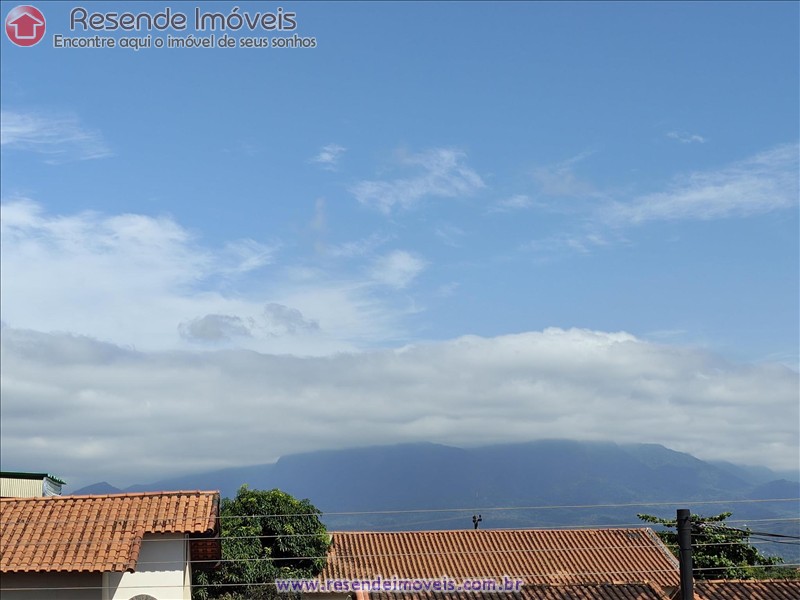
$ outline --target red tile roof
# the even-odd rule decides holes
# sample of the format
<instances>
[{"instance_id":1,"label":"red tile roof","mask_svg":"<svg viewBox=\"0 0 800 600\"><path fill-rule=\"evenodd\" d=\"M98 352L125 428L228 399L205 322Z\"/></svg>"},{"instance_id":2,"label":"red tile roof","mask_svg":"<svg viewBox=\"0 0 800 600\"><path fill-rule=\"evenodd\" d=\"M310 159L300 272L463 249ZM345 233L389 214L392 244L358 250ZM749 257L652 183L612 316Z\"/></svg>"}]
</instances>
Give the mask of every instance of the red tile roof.
<instances>
[{"instance_id":1,"label":"red tile roof","mask_svg":"<svg viewBox=\"0 0 800 600\"><path fill-rule=\"evenodd\" d=\"M654 586L643 583L628 583L626 584L591 584L569 585L539 585L525 586L518 592L471 592L448 593L422 592L407 593L395 592L381 592L361 593L357 595L357 600L668 600L668 596Z\"/></svg>"},{"instance_id":2,"label":"red tile roof","mask_svg":"<svg viewBox=\"0 0 800 600\"><path fill-rule=\"evenodd\" d=\"M144 535L161 533L212 534L217 531L219 493L210 491L178 491L149 493L0 499L0 572L56 572L73 571L96 572L121 572L135 569Z\"/></svg>"},{"instance_id":3,"label":"red tile roof","mask_svg":"<svg viewBox=\"0 0 800 600\"><path fill-rule=\"evenodd\" d=\"M721 580L719 581L708 581L694 582L694 597L698 600L800 600L800 580Z\"/></svg>"},{"instance_id":4,"label":"red tile roof","mask_svg":"<svg viewBox=\"0 0 800 600\"><path fill-rule=\"evenodd\" d=\"M661 588L677 587L679 583L679 569L677 561L650 528L627 529L543 530L478 530L391 532L334 532L323 579L363 579L380 576L387 577L434 579L501 578L505 576L522 579L526 584L623 583L655 582Z\"/></svg>"}]
</instances>

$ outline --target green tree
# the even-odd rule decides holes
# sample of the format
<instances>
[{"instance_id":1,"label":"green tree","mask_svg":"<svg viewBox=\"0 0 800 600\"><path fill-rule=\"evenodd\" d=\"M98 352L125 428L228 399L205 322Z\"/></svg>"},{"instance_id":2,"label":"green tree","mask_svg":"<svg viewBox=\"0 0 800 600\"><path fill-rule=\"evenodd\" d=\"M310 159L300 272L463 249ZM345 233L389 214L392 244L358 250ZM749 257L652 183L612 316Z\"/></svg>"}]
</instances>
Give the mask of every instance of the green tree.
<instances>
[{"instance_id":1,"label":"green tree","mask_svg":"<svg viewBox=\"0 0 800 600\"><path fill-rule=\"evenodd\" d=\"M307 500L299 500L277 489L266 491L252 490L243 484L234 499L223 499L220 509L220 526L222 542L222 564L218 569L211 571L199 571L195 576L193 597L198 600L217 598L229 600L275 598L277 594L274 586L269 584L277 578L312 578L324 568L330 539L319 517L320 511Z\"/></svg>"},{"instance_id":2,"label":"green tree","mask_svg":"<svg viewBox=\"0 0 800 600\"><path fill-rule=\"evenodd\" d=\"M779 569L771 567L754 567L754 565L778 565L784 561L779 557L765 556L756 548L750 544L750 530L728 527L724 522L732 513L727 512L710 516L691 515L692 531L692 551L694 574L695 579L742 579L761 578L780 575ZM637 514L638 518L649 523L666 527L670 529L656 532L676 557L679 557L678 539L676 519L665 519L646 514Z\"/></svg>"}]
</instances>

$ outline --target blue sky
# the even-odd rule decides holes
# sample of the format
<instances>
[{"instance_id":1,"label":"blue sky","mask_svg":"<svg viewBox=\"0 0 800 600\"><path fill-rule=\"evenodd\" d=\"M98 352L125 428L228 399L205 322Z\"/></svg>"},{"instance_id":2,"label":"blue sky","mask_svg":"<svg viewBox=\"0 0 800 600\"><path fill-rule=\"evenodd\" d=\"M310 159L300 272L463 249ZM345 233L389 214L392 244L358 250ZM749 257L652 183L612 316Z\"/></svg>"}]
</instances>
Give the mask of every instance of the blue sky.
<instances>
[{"instance_id":1,"label":"blue sky","mask_svg":"<svg viewBox=\"0 0 800 600\"><path fill-rule=\"evenodd\" d=\"M122 456L114 413L139 410L143 398L130 390L129 380L164 369L149 401L170 411L190 396L213 415L221 403L240 401L242 414L266 404L287 421L298 397L308 398L308 416L294 415L305 436L262 441L274 423L252 431L262 444L187 461L185 469L269 461L284 453L341 445L307 421L328 401L346 428L369 427L372 441L490 442L554 436L659 442L706 457L796 469L798 450L798 42L797 3L239 3L241 12L295 11L297 30L256 35L314 37L315 49L54 49L52 35L89 36L68 30L73 2L39 5L47 20L46 38L35 47L19 48L4 37L2 49L2 169L3 467L60 470L78 480L100 474L93 458ZM68 456L54 456L53 440L32 444L26 432L52 420L51 405L84 407L87 396L104 418L82 419L72 410L60 442L80 447ZM275 397L232 383L262 376L229 362L243 350L266 364L289 359L296 365ZM699 429L682 434L661 432L659 413L680 405L686 424L702 409L729 421L710 451ZM229 11L232 3L83 3L93 12ZM454 381L476 366L455 351L474 343L483 348L476 391L447 398ZM140 478L167 473L169 448L142 454L128 470ZM216 383L239 401L189 391L198 368L224 373ZM502 405L504 435L478 434L480 407ZM377 367L370 377L339 380L334 363L359 359ZM207 418L192 427L223 439L244 425ZM561 407L558 427L541 427L542 407L536 397ZM616 432L609 415L628 410L640 429ZM512 349L526 357L515 369L487 355ZM715 383L678 393L687 379L701 376ZM488 383L519 381L522 388L505 395ZM464 424L452 415L474 405L476 420ZM356 420L366 401L374 403L374 420ZM572 420L583 411L598 417L583 425ZM73 364L73 344L80 345L84 362ZM754 441L746 452L737 441L744 434ZM3 17L17 4L2 2Z\"/></svg>"}]
</instances>

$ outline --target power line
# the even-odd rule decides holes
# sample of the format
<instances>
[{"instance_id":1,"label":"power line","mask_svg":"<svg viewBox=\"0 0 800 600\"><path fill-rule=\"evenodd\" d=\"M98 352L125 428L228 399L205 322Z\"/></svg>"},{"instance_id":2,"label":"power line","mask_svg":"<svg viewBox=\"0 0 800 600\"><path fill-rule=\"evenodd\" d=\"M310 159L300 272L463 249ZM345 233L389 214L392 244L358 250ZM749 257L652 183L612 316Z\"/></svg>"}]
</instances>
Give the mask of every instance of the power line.
<instances>
[{"instance_id":1,"label":"power line","mask_svg":"<svg viewBox=\"0 0 800 600\"><path fill-rule=\"evenodd\" d=\"M482 529L478 535L488 532L523 532L542 533L564 531L620 531L639 532L647 530L657 533L653 527L639 523L626 524L580 525L546 528L500 528ZM280 533L244 536L230 535L205 536L201 534L189 540L201 541L216 540L258 539L264 540L343 536L348 536L364 534L363 531L330 531L311 533L300 533L284 534ZM115 542L117 538L100 538L90 540L50 542L46 541L38 542L24 542L19 545L97 544ZM465 527L457 530L431 530L399 531L370 531L366 534L390 535L395 534L412 534L424 531L442 534L456 532L473 532L472 528ZM791 536L782 534L761 532L749 532L745 530L720 526L712 526L718 530L729 530L744 533L754 537L768 536L800 540L800 536ZM185 535L185 532L143 532L152 535ZM143 541L156 542L168 542L172 539L149 538ZM138 534L142 532L129 530L120 534L121 536ZM779 519L784 522L800 522L800 518ZM12 527L18 523L9 521L2 524ZM48 521L36 521L37 526L43 523L48 524ZM694 532L692 537L699 537L702 533ZM114 531L103 530L102 534L110 534Z\"/></svg>"},{"instance_id":2,"label":"power line","mask_svg":"<svg viewBox=\"0 0 800 600\"><path fill-rule=\"evenodd\" d=\"M602 504L552 505L483 507L437 508L357 511L329 511L294 513L281 513L253 515L219 515L217 519L278 518L276 517L337 516L390 515L440 513L461 513L480 512L484 513L535 510L592 509L601 508L625 508L659 506L695 505L718 505L795 502L800 502L800 498L772 498L770 499L738 499L696 501L688 500L663 502L608 503ZM96 519L85 519L80 518L73 520L53 520L45 522L56 524L62 524L74 523L86 524L104 521ZM116 519L128 522L151 522L155 517L143 517L139 519L120 518ZM57 502L71 497L63 496L50 501ZM4 498L0 506L6 502L20 499L12 499ZM11 521L0 521L0 525L5 525L9 523L17 524Z\"/></svg>"},{"instance_id":3,"label":"power line","mask_svg":"<svg viewBox=\"0 0 800 600\"><path fill-rule=\"evenodd\" d=\"M633 546L610 546L555 548L518 549L512 551L504 550L444 551L426 552L369 554L365 553L353 554L336 554L335 561L342 561L354 559L390 559L416 557L446 558L451 557L479 557L510 553L517 554L556 553L567 554L594 551L635 551L652 549L662 551L665 545L658 544ZM272 556L264 557L246 557L214 560L192 561L200 563L273 562L278 564L292 561L326 559L330 555L289 556L277 557ZM708 547L736 546L737 542L727 542L723 543L692 544L693 549ZM157 564L164 564L157 561L138 561L136 565ZM784 562L772 566L785 566ZM789 544L799 544L796 542L782 542ZM249 538L234 538L238 539L251 539Z\"/></svg>"},{"instance_id":4,"label":"power line","mask_svg":"<svg viewBox=\"0 0 800 600\"><path fill-rule=\"evenodd\" d=\"M250 539L270 540L324 537L349 537L359 535L412 535L423 532L438 534L445 534L459 532L475 532L472 528L465 527L457 530L440 530L386 531L330 531L310 533L271 533L248 535L218 535L210 536L201 534L188 539L197 541L210 540L227 540ZM482 535L487 532L502 533L528 532L532 534L545 534L549 532L569 531L577 533L584 531L616 531L634 533L649 531L659 533L652 527L639 523L610 525L606 524L597 526L582 525L547 528L501 528L481 529L477 535ZM43 545L71 544L112 542L120 539L112 537L102 537L78 541L70 540L58 541L24 542L20 544ZM800 540L800 536L791 536L777 533L755 532L718 526L718 530L729 530L748 534L754 537L769 536ZM184 532L145 532L129 530L120 532L120 537L143 534L150 535L188 535ZM173 539L149 538L143 541L157 542L161 541L168 542ZM114 534L113 530L105 530L100 531L102 535ZM781 521L796 521L800 524L800 517ZM701 533L695 532L692 537L699 537ZM43 521L36 523L47 523Z\"/></svg>"},{"instance_id":5,"label":"power line","mask_svg":"<svg viewBox=\"0 0 800 600\"><path fill-rule=\"evenodd\" d=\"M752 536L765 536L781 538L787 538L791 539L800 540L800 536L797 536L765 532L751 531L752 530L734 528L723 525L719 525L717 526L711 526L715 529L730 531L734 531L740 533Z\"/></svg>"},{"instance_id":6,"label":"power line","mask_svg":"<svg viewBox=\"0 0 800 600\"><path fill-rule=\"evenodd\" d=\"M700 501L643 502L629 503L586 504L578 505L542 505L511 507L483 507L461 508L425 509L389 510L371 511L322 512L322 515L348 515L391 514L433 513L442 512L465 512L480 511L489 513L495 511L540 510L565 509L610 508L626 508L642 506L661 506L692 505L741 504L779 502L800 502L800 498L773 498L768 499L722 500ZM298 514L292 516L309 516L306 514ZM271 516L281 516L279 515L267 515Z\"/></svg>"},{"instance_id":7,"label":"power line","mask_svg":"<svg viewBox=\"0 0 800 600\"><path fill-rule=\"evenodd\" d=\"M380 553L336 554L336 559L365 558L387 558L421 556L441 557L446 556L468 556L508 554L512 552L506 549L493 550L489 549L473 549L471 550L421 551L392 553ZM663 544L659 541L652 544L629 545L619 546L610 545L530 548L516 548L512 551L517 554L543 552L570 552L616 550L635 550L651 548L663 549ZM64 545L69 546L106 545L116 542L110 539L99 541L71 541L48 544L47 542L33 542L15 544L19 547ZM227 541L256 539L260 540L262 536L232 536L209 538L191 539L187 541ZM264 557L268 560L310 560L329 557L327 553L323 555L294 555L282 557ZM182 541L186 541L181 539L165 539L150 538L141 540L142 545L146 542L160 543Z\"/></svg>"},{"instance_id":8,"label":"power line","mask_svg":"<svg viewBox=\"0 0 800 600\"><path fill-rule=\"evenodd\" d=\"M381 559L417 556L439 557L458 556L473 556L502 554L507 551L484 550L460 551L418 551L411 553L380 553L336 554L336 559ZM557 552L565 553L604 550L624 550L663 549L669 544L653 544L618 546L560 547L522 548L513 550L516 554ZM58 547L67 548L98 548L100 552L105 547L119 542L119 540L104 539L102 540L85 540L50 542L25 542L14 544L17 549L37 547L50 548ZM221 542L256 540L264 540L261 536L227 536L225 537L197 538L181 539L180 541L197 542ZM329 557L328 553L321 555L291 555L278 557L272 556L263 558L268 561L283 562L297 560L314 560ZM764 546L774 544L799 546L800 541L792 540L769 540L764 539L747 542L751 546ZM732 546L738 546L740 542L717 542L713 543L692 543L694 549ZM174 539L145 538L139 541L140 546L151 545L178 541Z\"/></svg>"},{"instance_id":9,"label":"power line","mask_svg":"<svg viewBox=\"0 0 800 600\"><path fill-rule=\"evenodd\" d=\"M620 550L664 549L667 545L659 540L651 544L621 545L610 545L555 547L516 548L512 551L505 549L440 550L436 549L407 552L364 553L350 554L336 553L336 560L368 558L401 558L416 556L434 557L499 555L512 553L516 554L558 552L564 553L593 551ZM110 539L82 540L56 542L26 542L14 544L18 547L37 547L70 546L74 547L89 546L105 546L119 541ZM173 538L169 539L151 538L142 539L139 543L143 545L181 541L197 541L201 542L216 541L263 540L265 536L250 535L248 536L232 536L182 539ZM328 558L329 554L320 555L293 555L278 557L263 557L256 560L283 562L293 560L312 560ZM741 542L712 542L708 543L693 543L692 548L732 546L739 545ZM774 543L769 541L761 541L757 544Z\"/></svg>"}]
</instances>

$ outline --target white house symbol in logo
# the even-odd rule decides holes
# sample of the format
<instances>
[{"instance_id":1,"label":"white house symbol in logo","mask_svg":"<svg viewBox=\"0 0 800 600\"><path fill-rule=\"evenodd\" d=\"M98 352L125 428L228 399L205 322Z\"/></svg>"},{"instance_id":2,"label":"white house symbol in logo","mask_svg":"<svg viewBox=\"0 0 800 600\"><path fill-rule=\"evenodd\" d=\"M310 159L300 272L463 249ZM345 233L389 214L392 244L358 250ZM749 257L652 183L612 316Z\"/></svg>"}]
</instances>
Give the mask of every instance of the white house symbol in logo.
<instances>
[{"instance_id":1,"label":"white house symbol in logo","mask_svg":"<svg viewBox=\"0 0 800 600\"><path fill-rule=\"evenodd\" d=\"M12 42L20 46L30 46L39 42L43 36L46 27L44 17L41 12L32 6L18 6L9 13L6 19L5 26L7 35Z\"/></svg>"}]
</instances>

